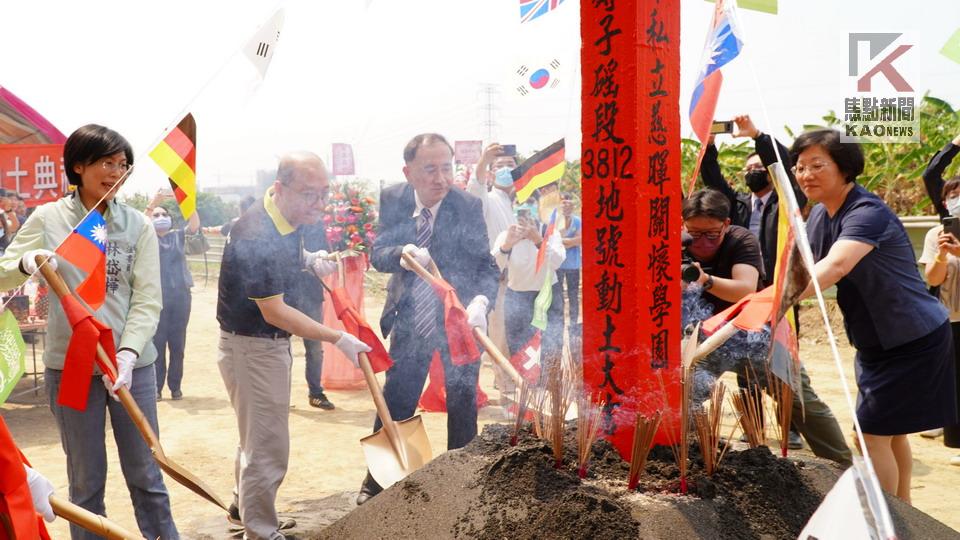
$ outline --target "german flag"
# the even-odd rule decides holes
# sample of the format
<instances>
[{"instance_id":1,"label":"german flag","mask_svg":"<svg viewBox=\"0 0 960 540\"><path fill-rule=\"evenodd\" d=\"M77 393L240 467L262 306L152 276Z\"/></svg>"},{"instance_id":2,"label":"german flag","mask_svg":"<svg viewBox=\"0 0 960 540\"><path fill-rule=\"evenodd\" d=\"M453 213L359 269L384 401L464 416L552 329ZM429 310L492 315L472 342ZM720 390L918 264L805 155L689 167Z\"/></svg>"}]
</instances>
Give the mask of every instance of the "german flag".
<instances>
[{"instance_id":1,"label":"german flag","mask_svg":"<svg viewBox=\"0 0 960 540\"><path fill-rule=\"evenodd\" d=\"M189 112L179 123L149 154L150 156L169 177L169 181L179 205L182 214L185 219L189 219L196 210L196 198L197 194L196 179L196 122Z\"/></svg>"},{"instance_id":2,"label":"german flag","mask_svg":"<svg viewBox=\"0 0 960 540\"><path fill-rule=\"evenodd\" d=\"M521 204L537 189L557 181L561 178L565 170L565 151L564 139L561 139L535 154L512 171L512 175L516 192L517 200Z\"/></svg>"}]
</instances>

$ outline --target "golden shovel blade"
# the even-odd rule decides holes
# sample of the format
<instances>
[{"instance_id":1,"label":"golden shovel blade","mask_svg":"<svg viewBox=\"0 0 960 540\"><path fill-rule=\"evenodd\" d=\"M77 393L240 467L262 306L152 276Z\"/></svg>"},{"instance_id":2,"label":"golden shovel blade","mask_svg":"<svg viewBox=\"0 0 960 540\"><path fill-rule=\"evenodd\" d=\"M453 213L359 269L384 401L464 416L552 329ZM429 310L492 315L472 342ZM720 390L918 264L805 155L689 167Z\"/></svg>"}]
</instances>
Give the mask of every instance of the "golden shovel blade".
<instances>
[{"instance_id":1,"label":"golden shovel blade","mask_svg":"<svg viewBox=\"0 0 960 540\"><path fill-rule=\"evenodd\" d=\"M385 489L420 468L432 459L431 447L420 414L395 423L400 436L400 448L395 449L387 433L383 428L360 440L361 444L370 473L380 486Z\"/></svg>"},{"instance_id":2,"label":"golden shovel blade","mask_svg":"<svg viewBox=\"0 0 960 540\"><path fill-rule=\"evenodd\" d=\"M163 453L161 449L152 449L154 458L162 470L179 483L203 498L216 505L225 511L229 512L227 505L201 480L193 474L175 462L166 457Z\"/></svg>"}]
</instances>

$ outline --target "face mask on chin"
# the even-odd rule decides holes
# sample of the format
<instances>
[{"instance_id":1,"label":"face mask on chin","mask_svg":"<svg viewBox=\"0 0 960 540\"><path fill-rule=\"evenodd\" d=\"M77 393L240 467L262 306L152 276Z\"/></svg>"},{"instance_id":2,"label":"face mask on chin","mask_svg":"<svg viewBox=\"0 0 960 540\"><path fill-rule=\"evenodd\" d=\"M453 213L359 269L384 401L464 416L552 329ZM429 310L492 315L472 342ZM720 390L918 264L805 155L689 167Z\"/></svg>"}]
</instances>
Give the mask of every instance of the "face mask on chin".
<instances>
[{"instance_id":1,"label":"face mask on chin","mask_svg":"<svg viewBox=\"0 0 960 540\"><path fill-rule=\"evenodd\" d=\"M761 169L757 170L751 170L745 173L744 179L747 186L751 192L756 193L763 190L770 185L770 181L768 171Z\"/></svg>"}]
</instances>

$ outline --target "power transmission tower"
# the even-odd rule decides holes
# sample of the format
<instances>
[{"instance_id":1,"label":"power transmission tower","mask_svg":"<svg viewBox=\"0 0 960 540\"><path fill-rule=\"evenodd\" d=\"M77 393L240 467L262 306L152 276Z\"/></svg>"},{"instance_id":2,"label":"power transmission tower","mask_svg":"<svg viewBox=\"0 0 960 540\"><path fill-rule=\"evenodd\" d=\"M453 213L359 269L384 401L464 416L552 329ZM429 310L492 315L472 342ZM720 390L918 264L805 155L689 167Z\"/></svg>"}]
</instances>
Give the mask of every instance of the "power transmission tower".
<instances>
[{"instance_id":1,"label":"power transmission tower","mask_svg":"<svg viewBox=\"0 0 960 540\"><path fill-rule=\"evenodd\" d=\"M480 93L484 103L481 108L483 119L481 123L482 128L486 133L486 142L495 140L495 136L497 125L495 117L498 109L496 105L496 98L499 93L498 86L494 84L485 83L480 85Z\"/></svg>"}]
</instances>

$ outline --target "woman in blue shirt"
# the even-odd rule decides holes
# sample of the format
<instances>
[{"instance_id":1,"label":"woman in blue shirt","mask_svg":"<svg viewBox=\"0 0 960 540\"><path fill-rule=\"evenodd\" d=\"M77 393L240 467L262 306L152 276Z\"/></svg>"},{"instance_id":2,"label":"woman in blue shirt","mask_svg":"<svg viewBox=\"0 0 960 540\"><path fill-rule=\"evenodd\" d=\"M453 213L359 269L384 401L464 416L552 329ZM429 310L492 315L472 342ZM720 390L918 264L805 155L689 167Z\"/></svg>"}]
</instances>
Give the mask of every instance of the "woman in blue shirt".
<instances>
[{"instance_id":1,"label":"woman in blue shirt","mask_svg":"<svg viewBox=\"0 0 960 540\"><path fill-rule=\"evenodd\" d=\"M858 144L842 142L842 134L834 130L816 130L799 136L790 151L798 183L809 199L818 202L809 215L807 230L816 263L816 277L822 289L837 284L837 298L849 340L856 350L857 381L860 395L856 413L882 488L909 503L912 457L907 434L942 426L956 419L952 336L946 311L940 302L928 293L921 279L911 243L897 216L881 199L854 182L864 167L864 156ZM812 286L805 292L812 295Z\"/></svg>"}]
</instances>

